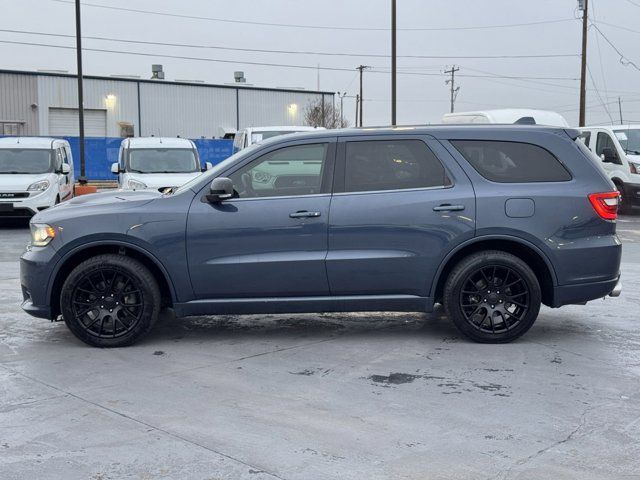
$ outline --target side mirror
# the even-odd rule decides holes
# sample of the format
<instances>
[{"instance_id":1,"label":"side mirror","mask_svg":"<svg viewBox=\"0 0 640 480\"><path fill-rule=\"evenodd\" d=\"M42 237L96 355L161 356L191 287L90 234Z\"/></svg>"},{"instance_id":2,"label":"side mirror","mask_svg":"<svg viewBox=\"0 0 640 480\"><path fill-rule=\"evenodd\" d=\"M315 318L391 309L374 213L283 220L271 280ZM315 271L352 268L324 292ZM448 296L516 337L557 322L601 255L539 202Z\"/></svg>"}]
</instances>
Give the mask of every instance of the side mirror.
<instances>
[{"instance_id":1,"label":"side mirror","mask_svg":"<svg viewBox=\"0 0 640 480\"><path fill-rule=\"evenodd\" d=\"M66 163L63 163L61 167L61 173L64 175L66 175L70 173L71 169L70 170L70 165Z\"/></svg>"},{"instance_id":2,"label":"side mirror","mask_svg":"<svg viewBox=\"0 0 640 480\"><path fill-rule=\"evenodd\" d=\"M220 177L213 180L210 186L210 192L206 196L207 201L210 203L219 203L225 200L229 199L233 197L234 191L232 180L228 178L224 177Z\"/></svg>"},{"instance_id":3,"label":"side mirror","mask_svg":"<svg viewBox=\"0 0 640 480\"><path fill-rule=\"evenodd\" d=\"M115 162L117 163L112 163L111 168L111 173L118 175L120 172L120 168L119 163Z\"/></svg>"},{"instance_id":4,"label":"side mirror","mask_svg":"<svg viewBox=\"0 0 640 480\"><path fill-rule=\"evenodd\" d=\"M603 161L606 163L618 163L618 157L616 153L613 149L609 147L606 147L602 149Z\"/></svg>"},{"instance_id":5,"label":"side mirror","mask_svg":"<svg viewBox=\"0 0 640 480\"><path fill-rule=\"evenodd\" d=\"M211 170L213 168L213 164L210 162L206 162L205 165L205 171L207 170Z\"/></svg>"}]
</instances>

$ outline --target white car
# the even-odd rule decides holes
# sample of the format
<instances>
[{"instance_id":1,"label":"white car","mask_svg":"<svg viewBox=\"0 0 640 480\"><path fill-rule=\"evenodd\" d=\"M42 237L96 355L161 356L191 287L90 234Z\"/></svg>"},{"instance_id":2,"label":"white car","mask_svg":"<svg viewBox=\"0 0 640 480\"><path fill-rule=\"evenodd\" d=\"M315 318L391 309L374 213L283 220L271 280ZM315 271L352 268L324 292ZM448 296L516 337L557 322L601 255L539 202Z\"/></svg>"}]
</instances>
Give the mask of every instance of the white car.
<instances>
[{"instance_id":1,"label":"white car","mask_svg":"<svg viewBox=\"0 0 640 480\"><path fill-rule=\"evenodd\" d=\"M69 143L65 140L39 137L9 137L0 139L0 218L15 217L30 217L38 212L73 197L74 187L73 161Z\"/></svg>"},{"instance_id":2,"label":"white car","mask_svg":"<svg viewBox=\"0 0 640 480\"><path fill-rule=\"evenodd\" d=\"M557 112L542 110L515 108L501 109L481 111L457 112L445 114L442 119L443 124L521 124L532 125L537 124L542 125L564 127L570 127L565 118Z\"/></svg>"},{"instance_id":3,"label":"white car","mask_svg":"<svg viewBox=\"0 0 640 480\"><path fill-rule=\"evenodd\" d=\"M580 128L581 133L580 137L588 148L603 162L602 166L616 186L622 197L621 204L621 211L630 212L634 209L640 208L640 124L636 125L594 126Z\"/></svg>"},{"instance_id":4,"label":"white car","mask_svg":"<svg viewBox=\"0 0 640 480\"><path fill-rule=\"evenodd\" d=\"M233 150L233 154L251 145L276 136L298 132L321 130L325 130L325 127L295 126L270 126L268 127L252 127L246 128L237 132L234 139Z\"/></svg>"},{"instance_id":5,"label":"white car","mask_svg":"<svg viewBox=\"0 0 640 480\"><path fill-rule=\"evenodd\" d=\"M119 188L127 190L145 190L149 189L161 191L172 188L178 187L201 174L205 170L212 168L211 163L207 162L205 169L201 168L199 157L196 146L192 140L181 138L147 137L138 137L123 139L120 149L118 162L112 164L111 171L118 176Z\"/></svg>"}]
</instances>

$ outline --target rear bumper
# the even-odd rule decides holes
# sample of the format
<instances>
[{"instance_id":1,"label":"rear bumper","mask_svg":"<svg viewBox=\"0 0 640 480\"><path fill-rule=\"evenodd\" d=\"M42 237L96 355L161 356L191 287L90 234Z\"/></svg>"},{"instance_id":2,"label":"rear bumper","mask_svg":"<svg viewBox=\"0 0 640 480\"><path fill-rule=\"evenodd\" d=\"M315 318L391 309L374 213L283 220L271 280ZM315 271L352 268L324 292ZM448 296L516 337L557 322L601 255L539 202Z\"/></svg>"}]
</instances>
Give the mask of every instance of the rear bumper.
<instances>
[{"instance_id":1,"label":"rear bumper","mask_svg":"<svg viewBox=\"0 0 640 480\"><path fill-rule=\"evenodd\" d=\"M610 280L588 283L560 286L554 287L554 295L552 307L556 308L564 305L575 304L583 304L589 301L609 296L616 297L620 295L622 290L622 285L620 279L620 275Z\"/></svg>"}]
</instances>

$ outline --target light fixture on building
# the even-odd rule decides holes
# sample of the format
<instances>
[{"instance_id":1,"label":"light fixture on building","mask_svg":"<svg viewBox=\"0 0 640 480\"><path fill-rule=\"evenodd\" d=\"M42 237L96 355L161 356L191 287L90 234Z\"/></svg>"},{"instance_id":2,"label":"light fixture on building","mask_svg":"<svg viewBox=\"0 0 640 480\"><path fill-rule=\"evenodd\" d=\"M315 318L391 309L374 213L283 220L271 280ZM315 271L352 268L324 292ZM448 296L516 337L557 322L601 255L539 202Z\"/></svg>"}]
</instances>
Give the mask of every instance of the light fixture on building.
<instances>
[{"instance_id":1,"label":"light fixture on building","mask_svg":"<svg viewBox=\"0 0 640 480\"><path fill-rule=\"evenodd\" d=\"M116 99L116 95L112 94L109 94L105 96L105 104L106 108L111 109L115 108Z\"/></svg>"},{"instance_id":2,"label":"light fixture on building","mask_svg":"<svg viewBox=\"0 0 640 480\"><path fill-rule=\"evenodd\" d=\"M298 105L294 103L293 103L288 106L288 111L290 116L294 117L297 115Z\"/></svg>"}]
</instances>

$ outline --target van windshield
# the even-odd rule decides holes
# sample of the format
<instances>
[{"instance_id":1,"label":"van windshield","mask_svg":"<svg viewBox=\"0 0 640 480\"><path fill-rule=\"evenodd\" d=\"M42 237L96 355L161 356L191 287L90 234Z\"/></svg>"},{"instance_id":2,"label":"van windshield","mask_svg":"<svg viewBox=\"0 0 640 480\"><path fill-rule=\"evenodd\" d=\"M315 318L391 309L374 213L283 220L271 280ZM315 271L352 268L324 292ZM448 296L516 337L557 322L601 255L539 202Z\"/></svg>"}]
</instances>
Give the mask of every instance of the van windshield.
<instances>
[{"instance_id":1,"label":"van windshield","mask_svg":"<svg viewBox=\"0 0 640 480\"><path fill-rule=\"evenodd\" d=\"M635 155L640 155L640 129L616 129L613 130L625 153Z\"/></svg>"},{"instance_id":2,"label":"van windshield","mask_svg":"<svg viewBox=\"0 0 640 480\"><path fill-rule=\"evenodd\" d=\"M52 170L52 156L50 150L24 149L0 149L0 174L36 174L47 173Z\"/></svg>"},{"instance_id":3,"label":"van windshield","mask_svg":"<svg viewBox=\"0 0 640 480\"><path fill-rule=\"evenodd\" d=\"M143 149L129 149L127 171L141 173L188 173L200 171L200 167L197 163L195 152L191 149L157 148L147 148Z\"/></svg>"}]
</instances>

